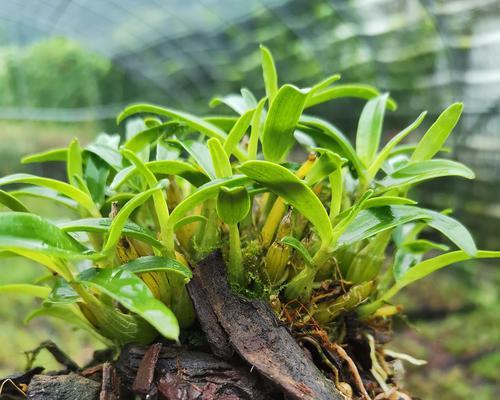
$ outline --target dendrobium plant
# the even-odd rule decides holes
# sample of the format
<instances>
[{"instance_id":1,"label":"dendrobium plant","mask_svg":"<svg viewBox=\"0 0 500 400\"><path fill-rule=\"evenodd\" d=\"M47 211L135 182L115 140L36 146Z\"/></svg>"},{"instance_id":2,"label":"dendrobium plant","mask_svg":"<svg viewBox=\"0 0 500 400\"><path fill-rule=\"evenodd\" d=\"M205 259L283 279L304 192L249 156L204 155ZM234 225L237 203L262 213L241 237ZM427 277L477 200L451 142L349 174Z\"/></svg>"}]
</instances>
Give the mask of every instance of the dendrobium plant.
<instances>
[{"instance_id":1,"label":"dendrobium plant","mask_svg":"<svg viewBox=\"0 0 500 400\"><path fill-rule=\"evenodd\" d=\"M226 106L234 111L232 116L199 117L189 113L147 104L130 105L117 118L118 125L127 121L127 137L103 134L83 149L75 138L68 146L25 157L23 163L60 161L66 164L67 182L26 174L15 174L1 178L0 201L10 211L0 212L0 249L3 256L23 256L45 266L51 273L41 284L14 284L0 287L1 292L25 293L43 299L42 305L28 316L28 320L42 316L58 317L90 332L107 343L150 342L159 334L170 340L179 340L180 328L188 328L196 318L186 287L196 263L213 251L222 247L231 286L243 295L267 298L278 313L291 304L300 304L304 310L302 322L313 321L332 335L330 340L341 340L336 328L348 313L367 323L400 312L390 301L401 289L443 267L467 259L500 257L500 252L478 250L468 230L448 213L419 207L409 194L421 182L449 175L472 180L474 173L461 163L437 157L462 113L462 104L456 103L444 110L415 145L402 142L420 127L426 112L381 147L381 139L385 109L396 110L395 100L367 85L337 84L337 73L306 89L289 84L280 85L271 53L262 46L262 63L266 94L259 100L248 90L211 100L211 106ZM367 99L360 116L354 145L331 123L308 114L310 107L344 97ZM39 196L70 209L74 218L55 222L29 211L22 199ZM427 229L437 230L449 240L447 245L426 239Z\"/></svg>"}]
</instances>

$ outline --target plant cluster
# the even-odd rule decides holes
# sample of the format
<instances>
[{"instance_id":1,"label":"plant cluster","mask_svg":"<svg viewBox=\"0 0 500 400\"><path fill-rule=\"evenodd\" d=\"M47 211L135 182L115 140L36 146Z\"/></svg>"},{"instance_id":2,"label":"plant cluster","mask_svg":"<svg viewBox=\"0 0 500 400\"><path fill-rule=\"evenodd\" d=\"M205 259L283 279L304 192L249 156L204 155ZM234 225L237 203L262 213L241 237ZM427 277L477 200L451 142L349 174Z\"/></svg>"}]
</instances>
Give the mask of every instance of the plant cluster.
<instances>
[{"instance_id":1,"label":"plant cluster","mask_svg":"<svg viewBox=\"0 0 500 400\"><path fill-rule=\"evenodd\" d=\"M222 247L231 286L245 295L265 296L279 312L287 304L301 304L303 321L311 320L328 332L346 315L356 315L359 320L386 318L400 311L390 301L401 289L443 267L466 259L500 257L500 252L478 250L466 228L446 211L440 212L419 207L409 196L410 190L421 182L450 175L470 179L475 176L468 167L448 159L436 158L460 116L463 104L456 103L445 109L416 144L403 144L403 140L418 128L425 117L425 112L381 147L384 111L397 108L393 99L366 85L334 84L341 76L333 75L305 90L289 84L279 85L272 54L262 46L262 64L266 95L259 100L248 90L212 100L211 106L224 105L235 111L235 116L198 117L186 112L145 104L130 105L118 117L119 124L128 119L126 137L103 134L83 149L75 138L69 146L25 157L23 162L65 161L68 182L26 174L16 174L0 178L0 186L23 184L0 194L0 202L12 211L0 213L0 249L3 255L21 255L47 267L50 273L39 283L0 286L0 292L26 293L44 299L41 307L30 314L27 319L42 316L61 318L112 343L151 342L158 333L169 339L178 340L180 328L190 327L196 315L185 287L198 260ZM368 100L359 117L355 146L330 122L305 114L310 107L342 97L354 97ZM52 221L31 213L22 200L26 197L46 198L71 210L76 217L68 221ZM442 233L457 250L425 238L429 228Z\"/></svg>"}]
</instances>

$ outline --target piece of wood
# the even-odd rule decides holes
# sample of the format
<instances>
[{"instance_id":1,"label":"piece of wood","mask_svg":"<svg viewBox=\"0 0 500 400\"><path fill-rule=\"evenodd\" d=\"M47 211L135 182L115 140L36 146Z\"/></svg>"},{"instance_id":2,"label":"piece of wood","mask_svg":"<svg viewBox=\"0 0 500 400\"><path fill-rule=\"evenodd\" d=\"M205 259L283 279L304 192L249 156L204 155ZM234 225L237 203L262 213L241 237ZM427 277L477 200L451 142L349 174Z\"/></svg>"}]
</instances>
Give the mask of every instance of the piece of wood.
<instances>
[{"instance_id":1,"label":"piece of wood","mask_svg":"<svg viewBox=\"0 0 500 400\"><path fill-rule=\"evenodd\" d=\"M340 400L344 397L337 391L333 383L325 377L309 358L305 354L286 328L279 321L267 302L258 300L251 300L237 295L232 292L227 282L226 269L221 253L217 251L201 261L194 271L192 281L204 288L206 295L205 302L209 303L219 323L226 333L231 344L241 357L266 378L279 387L284 394L290 399L313 400ZM196 303L196 297L192 301Z\"/></svg>"},{"instance_id":2,"label":"piece of wood","mask_svg":"<svg viewBox=\"0 0 500 400\"><path fill-rule=\"evenodd\" d=\"M101 384L75 374L68 375L53 376L41 375L37 375L33 377L29 385L27 396L27 400L98 400L101 389Z\"/></svg>"},{"instance_id":3,"label":"piece of wood","mask_svg":"<svg viewBox=\"0 0 500 400\"><path fill-rule=\"evenodd\" d=\"M100 395L98 400L120 400L120 380L118 376L114 367L109 363L104 363L102 367L102 382Z\"/></svg>"},{"instance_id":4,"label":"piece of wood","mask_svg":"<svg viewBox=\"0 0 500 400\"><path fill-rule=\"evenodd\" d=\"M197 316L199 322L212 352L217 356L225 360L229 360L234 354L234 350L225 331L220 324L209 302L207 301L208 295L202 282L198 279L192 279L187 286L188 292L192 300Z\"/></svg>"},{"instance_id":5,"label":"piece of wood","mask_svg":"<svg viewBox=\"0 0 500 400\"><path fill-rule=\"evenodd\" d=\"M163 347L157 360L154 384L158 387L159 399L176 400L200 400L205 399L248 400L263 400L280 399L280 395L272 391L272 386L267 382L262 380L258 374L251 372L249 367L234 360L230 363L207 353L190 351L182 348ZM140 364L147 350L147 346L129 345L124 348L116 365L122 379L123 386L131 388L135 379Z\"/></svg>"},{"instance_id":6,"label":"piece of wood","mask_svg":"<svg viewBox=\"0 0 500 400\"><path fill-rule=\"evenodd\" d=\"M141 395L148 395L152 390L152 388L155 371L156 366L162 346L162 343L157 343L150 346L144 355L139 365L138 369L133 385L133 389L134 393Z\"/></svg>"}]
</instances>

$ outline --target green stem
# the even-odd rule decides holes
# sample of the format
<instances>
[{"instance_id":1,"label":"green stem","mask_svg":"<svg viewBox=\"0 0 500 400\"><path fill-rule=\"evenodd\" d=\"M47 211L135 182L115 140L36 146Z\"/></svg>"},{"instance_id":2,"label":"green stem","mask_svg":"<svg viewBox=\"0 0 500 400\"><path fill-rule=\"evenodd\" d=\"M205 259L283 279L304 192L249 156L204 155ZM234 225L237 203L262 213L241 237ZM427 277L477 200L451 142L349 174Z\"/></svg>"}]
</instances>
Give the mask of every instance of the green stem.
<instances>
[{"instance_id":1,"label":"green stem","mask_svg":"<svg viewBox=\"0 0 500 400\"><path fill-rule=\"evenodd\" d=\"M229 224L229 238L230 242L229 253L229 266L228 271L229 281L243 286L245 279L243 265L243 259L241 249L241 245L238 224Z\"/></svg>"}]
</instances>

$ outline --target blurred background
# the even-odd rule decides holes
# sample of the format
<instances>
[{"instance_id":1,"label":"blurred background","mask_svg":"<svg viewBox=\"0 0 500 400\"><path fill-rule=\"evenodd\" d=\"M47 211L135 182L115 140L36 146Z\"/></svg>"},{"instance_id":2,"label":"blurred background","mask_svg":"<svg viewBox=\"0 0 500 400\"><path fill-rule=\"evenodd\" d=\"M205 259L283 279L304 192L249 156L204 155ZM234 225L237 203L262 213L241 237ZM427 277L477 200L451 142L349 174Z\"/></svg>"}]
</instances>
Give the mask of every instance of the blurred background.
<instances>
[{"instance_id":1,"label":"blurred background","mask_svg":"<svg viewBox=\"0 0 500 400\"><path fill-rule=\"evenodd\" d=\"M429 111L427 126L450 102L464 101L464 114L451 139L452 157L469 165L478 174L475 182L449 179L425 185L419 190L420 203L440 209L453 208L456 215L472 230L481 248L500 249L500 113L500 2L496 0L141 0L0 0L0 175L23 171L62 177L61 165L51 164L21 166L20 156L52 147L64 146L76 135L84 144L101 132L119 133L113 118L126 104L137 101L152 102L191 110L195 114L226 112L223 108L211 111L207 105L212 96L237 92L243 85L260 95L264 93L260 67L259 42L268 46L274 54L281 81L307 86L329 74L341 72L343 82L364 82L389 92L399 103L398 111L387 114L385 125L386 138L412 121L424 109ZM398 300L404 303L407 316L395 322L395 329L401 334L391 347L429 361L428 367L408 369L408 388L422 399L499 399L498 372L500 368L500 271L497 265L471 263L443 270L403 294ZM3 296L0 302L0 376L24 368L24 352L51 338L81 363L100 345L81 332L75 332L63 324L36 320L25 326L22 321L32 306L30 299ZM341 100L314 109L310 112L327 118L352 137L363 102ZM0 284L32 281L42 274L42 269L17 259L2 259ZM61 218L61 211L37 201L30 207ZM39 362L55 368L48 355Z\"/></svg>"}]
</instances>

